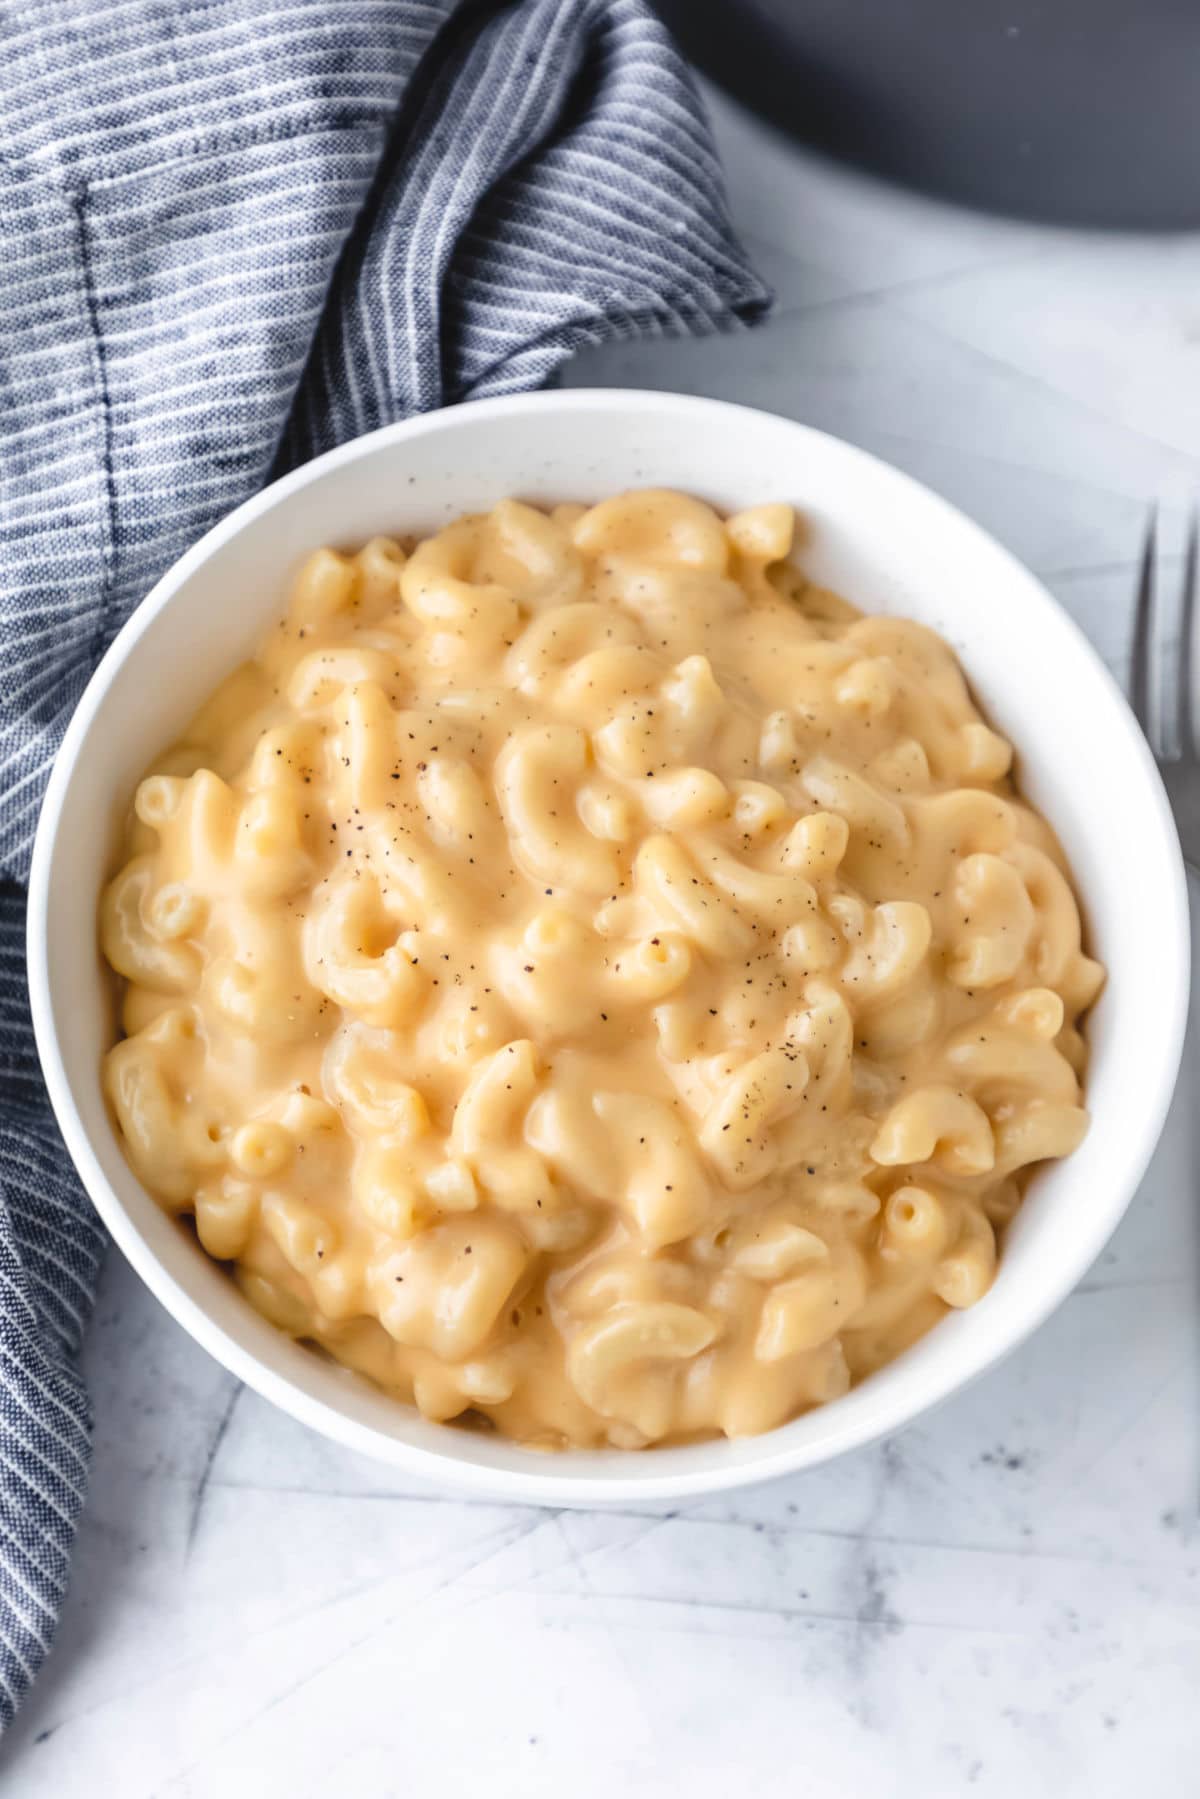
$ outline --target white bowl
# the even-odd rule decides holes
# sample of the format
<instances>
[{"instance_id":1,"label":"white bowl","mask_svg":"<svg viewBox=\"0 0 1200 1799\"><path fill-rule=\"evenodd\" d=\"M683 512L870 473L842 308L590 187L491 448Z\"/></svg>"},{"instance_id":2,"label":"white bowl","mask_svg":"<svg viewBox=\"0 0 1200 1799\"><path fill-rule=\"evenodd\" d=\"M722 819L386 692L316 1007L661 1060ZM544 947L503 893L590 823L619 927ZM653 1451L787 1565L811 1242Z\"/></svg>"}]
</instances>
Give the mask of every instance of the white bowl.
<instances>
[{"instance_id":1,"label":"white bowl","mask_svg":"<svg viewBox=\"0 0 1200 1799\"><path fill-rule=\"evenodd\" d=\"M324 456L255 497L216 527L161 580L117 638L82 698L53 771L36 838L29 907L30 988L39 1049L59 1125L85 1185L117 1243L173 1317L235 1375L295 1416L342 1443L453 1487L519 1502L599 1504L716 1492L817 1464L899 1427L1004 1357L1068 1294L1108 1239L1140 1182L1166 1115L1181 1051L1189 983L1186 888L1174 824L1150 753L1115 684L1081 634L1028 572L950 506L861 450L786 420L726 404L653 392L569 391L484 401L384 429ZM637 484L675 485L730 509L773 498L797 503L808 526L801 559L816 577L869 609L909 615L942 631L957 649L985 711L1019 747L1022 785L1059 831L1085 900L1093 952L1108 966L1109 982L1090 1022L1092 1130L1074 1156L1039 1173L1009 1235L993 1290L846 1396L760 1438L631 1453L574 1451L547 1458L497 1438L438 1426L277 1333L141 1187L124 1158L102 1095L98 1070L112 1038L111 993L96 950L96 898L112 863L119 822L140 772L283 607L286 576L305 552L328 541L350 547L378 532L425 531L512 493L534 501L596 498Z\"/></svg>"}]
</instances>

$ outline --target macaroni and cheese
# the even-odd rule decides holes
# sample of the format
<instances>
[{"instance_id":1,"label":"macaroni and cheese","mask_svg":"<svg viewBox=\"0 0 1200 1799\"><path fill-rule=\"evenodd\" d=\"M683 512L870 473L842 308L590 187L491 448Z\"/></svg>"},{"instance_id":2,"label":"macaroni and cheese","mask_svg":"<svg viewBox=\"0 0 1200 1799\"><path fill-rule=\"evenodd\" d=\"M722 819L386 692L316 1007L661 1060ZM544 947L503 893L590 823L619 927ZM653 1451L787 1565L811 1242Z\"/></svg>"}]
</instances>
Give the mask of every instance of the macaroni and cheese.
<instances>
[{"instance_id":1,"label":"macaroni and cheese","mask_svg":"<svg viewBox=\"0 0 1200 1799\"><path fill-rule=\"evenodd\" d=\"M679 493L644 491L546 512L512 500L412 544L379 537L351 556L321 549L301 569L287 617L137 788L126 861L102 899L102 947L124 981L123 1037L106 1059L106 1083L133 1168L270 1320L443 1421L468 1416L530 1444L625 1446L764 1431L834 1396L989 1288L1000 1235L1033 1164L1070 1153L1084 1135L1082 1017L1100 985L1056 838L1013 788L1010 746L980 717L950 648L929 630L893 617L864 617L796 571L791 508L768 503L727 518Z\"/></svg>"}]
</instances>

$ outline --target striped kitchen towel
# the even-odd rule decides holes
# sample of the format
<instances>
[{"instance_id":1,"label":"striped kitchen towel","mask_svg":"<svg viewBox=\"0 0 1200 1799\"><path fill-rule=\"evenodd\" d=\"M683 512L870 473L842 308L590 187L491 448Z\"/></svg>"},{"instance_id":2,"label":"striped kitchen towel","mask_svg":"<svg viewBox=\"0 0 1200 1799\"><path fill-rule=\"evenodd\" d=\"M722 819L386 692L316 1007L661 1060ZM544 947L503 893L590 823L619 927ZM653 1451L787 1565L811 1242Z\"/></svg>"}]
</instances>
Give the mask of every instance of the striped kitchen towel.
<instances>
[{"instance_id":1,"label":"striped kitchen towel","mask_svg":"<svg viewBox=\"0 0 1200 1799\"><path fill-rule=\"evenodd\" d=\"M58 1616L88 1470L89 1406L76 1363L104 1241L49 1120L34 1060L22 971L22 886L48 765L97 658L155 578L201 533L273 475L374 426L435 406L539 385L578 347L649 333L705 333L757 320L770 303L729 228L718 167L699 100L671 42L641 0L342 0L12 0L0 13L0 405L0 1341L0 1722L8 1723L44 1657Z\"/></svg>"}]
</instances>

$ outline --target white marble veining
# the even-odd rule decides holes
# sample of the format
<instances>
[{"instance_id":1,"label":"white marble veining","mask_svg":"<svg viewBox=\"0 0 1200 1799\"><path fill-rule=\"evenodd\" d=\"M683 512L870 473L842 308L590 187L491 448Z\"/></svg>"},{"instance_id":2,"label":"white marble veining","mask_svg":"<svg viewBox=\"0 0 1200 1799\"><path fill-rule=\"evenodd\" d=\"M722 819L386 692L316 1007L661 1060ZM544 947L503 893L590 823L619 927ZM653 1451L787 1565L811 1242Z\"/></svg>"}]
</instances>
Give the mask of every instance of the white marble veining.
<instances>
[{"instance_id":1,"label":"white marble veining","mask_svg":"<svg viewBox=\"0 0 1200 1799\"><path fill-rule=\"evenodd\" d=\"M0 1756L5 1799L329 1799L455 1799L772 1796L853 1799L1195 1795L1200 1664L1200 1147L1193 1141L1200 1040L1193 1036L1172 1121L1144 1189L1108 1252L1058 1314L1007 1364L897 1439L813 1474L711 1504L614 1514L554 1513L451 1501L325 1443L240 1389L172 1324L113 1254L86 1355L96 1410L96 1473L57 1649ZM571 381L661 386L742 399L824 426L907 468L978 518L1034 567L1120 671L1139 533L1152 496L1178 535L1183 501L1200 486L1200 239L1090 238L972 217L817 164L714 100L736 216L781 302L769 328L730 340L637 346L587 358Z\"/></svg>"}]
</instances>

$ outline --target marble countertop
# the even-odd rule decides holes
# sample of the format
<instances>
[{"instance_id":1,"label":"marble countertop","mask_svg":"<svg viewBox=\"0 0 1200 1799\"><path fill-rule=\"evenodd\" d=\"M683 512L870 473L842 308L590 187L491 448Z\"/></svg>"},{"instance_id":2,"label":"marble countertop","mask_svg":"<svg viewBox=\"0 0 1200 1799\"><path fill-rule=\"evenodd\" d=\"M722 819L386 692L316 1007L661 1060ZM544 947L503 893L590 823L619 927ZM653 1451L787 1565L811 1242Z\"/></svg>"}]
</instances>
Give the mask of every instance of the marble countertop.
<instances>
[{"instance_id":1,"label":"marble countertop","mask_svg":"<svg viewBox=\"0 0 1200 1799\"><path fill-rule=\"evenodd\" d=\"M0 1787L14 1799L205 1799L488 1795L526 1799L798 1793L805 1799L891 1799L895 1795L1194 1795L1200 1681L1200 1241L1195 1108L1178 1100L1152 1170L1122 1229L1070 1301L1006 1364L898 1438L814 1473L716 1502L599 1515L454 1502L314 1437L236 1384L169 1320L113 1252L86 1352L97 1420L94 1481L57 1648L0 1757ZM754 402L837 432L902 466L977 517L1042 576L1119 672L1144 508L1155 497L1177 542L1186 499L1200 487L1200 239L1089 238L970 216L817 164L714 99L736 219L781 302L773 324L732 339L630 346L578 363L572 382L660 386ZM1181 1091L1196 1091L1200 1042L1191 1037Z\"/></svg>"}]
</instances>

